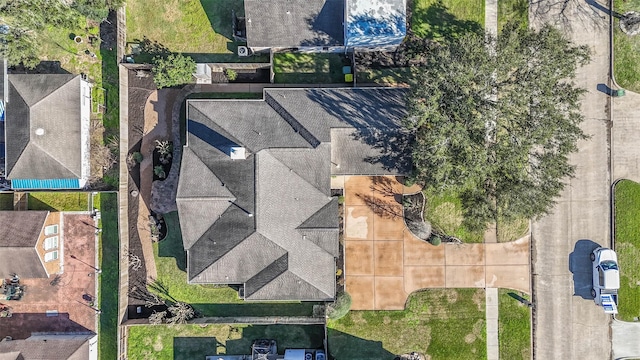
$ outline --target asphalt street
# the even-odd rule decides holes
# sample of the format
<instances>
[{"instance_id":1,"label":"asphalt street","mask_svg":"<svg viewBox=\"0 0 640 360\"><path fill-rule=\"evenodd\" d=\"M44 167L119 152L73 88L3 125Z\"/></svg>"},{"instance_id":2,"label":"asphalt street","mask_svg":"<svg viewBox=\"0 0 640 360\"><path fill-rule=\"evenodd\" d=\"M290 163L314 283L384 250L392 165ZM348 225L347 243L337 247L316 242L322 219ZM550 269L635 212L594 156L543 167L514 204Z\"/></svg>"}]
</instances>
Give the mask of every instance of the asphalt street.
<instances>
[{"instance_id":1,"label":"asphalt street","mask_svg":"<svg viewBox=\"0 0 640 360\"><path fill-rule=\"evenodd\" d=\"M602 308L595 305L590 295L591 283L591 265L588 254L597 246L610 246L610 143L608 103L607 95L600 90L608 83L609 51L609 40L608 19L602 11L585 1L571 0L559 2L544 0L530 3L530 22L535 28L546 22L552 22L563 30L575 43L588 45L592 52L592 63L578 70L576 83L587 90L582 102L582 111L586 119L581 128L592 137L579 143L579 151L571 157L570 161L577 166L575 178L570 180L551 214L532 223L533 253L534 359L610 359L611 353L610 316L605 315Z\"/></svg>"}]
</instances>

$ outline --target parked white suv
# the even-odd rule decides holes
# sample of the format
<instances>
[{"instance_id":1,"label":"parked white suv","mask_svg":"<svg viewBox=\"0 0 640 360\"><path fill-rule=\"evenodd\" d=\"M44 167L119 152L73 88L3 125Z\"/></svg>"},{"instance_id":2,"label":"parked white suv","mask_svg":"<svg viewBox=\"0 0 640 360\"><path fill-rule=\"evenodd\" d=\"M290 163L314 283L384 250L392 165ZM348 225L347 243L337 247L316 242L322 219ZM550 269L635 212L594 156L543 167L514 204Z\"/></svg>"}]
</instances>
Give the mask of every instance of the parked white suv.
<instances>
[{"instance_id":1,"label":"parked white suv","mask_svg":"<svg viewBox=\"0 0 640 360\"><path fill-rule=\"evenodd\" d=\"M593 268L593 286L591 292L596 304L603 306L605 313L617 314L617 292L620 286L619 271L616 253L611 249L599 247L594 250L590 255Z\"/></svg>"}]
</instances>

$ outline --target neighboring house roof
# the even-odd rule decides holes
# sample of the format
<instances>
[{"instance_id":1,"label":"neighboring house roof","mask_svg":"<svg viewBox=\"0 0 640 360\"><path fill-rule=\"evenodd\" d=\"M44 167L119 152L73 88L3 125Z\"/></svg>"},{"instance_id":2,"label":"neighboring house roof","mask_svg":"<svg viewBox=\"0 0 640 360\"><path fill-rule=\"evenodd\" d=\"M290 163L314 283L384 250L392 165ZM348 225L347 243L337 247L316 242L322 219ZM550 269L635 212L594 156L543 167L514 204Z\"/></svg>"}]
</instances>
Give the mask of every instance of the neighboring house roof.
<instances>
[{"instance_id":1,"label":"neighboring house roof","mask_svg":"<svg viewBox=\"0 0 640 360\"><path fill-rule=\"evenodd\" d=\"M343 46L344 38L343 22L344 16L344 0L275 0L271 1L255 0L244 0L246 23L247 40L248 46L257 48L317 46Z\"/></svg>"},{"instance_id":2,"label":"neighboring house roof","mask_svg":"<svg viewBox=\"0 0 640 360\"><path fill-rule=\"evenodd\" d=\"M396 46L400 44L406 35L406 0L346 0L346 24L345 45L349 47L367 47Z\"/></svg>"},{"instance_id":3,"label":"neighboring house roof","mask_svg":"<svg viewBox=\"0 0 640 360\"><path fill-rule=\"evenodd\" d=\"M6 107L5 125L6 129L6 171L8 179L65 179L82 177L81 100L81 76L66 74L10 74L8 78L9 90L9 101Z\"/></svg>"},{"instance_id":4,"label":"neighboring house roof","mask_svg":"<svg viewBox=\"0 0 640 360\"><path fill-rule=\"evenodd\" d=\"M335 259L338 255L338 199L330 197L330 179L332 174L396 174L406 172L401 166L404 154L386 155L387 146L380 146L389 135L401 133L400 121L404 116L404 89L350 89L307 89L265 90L263 100L191 100L187 102L187 143L183 152L177 200L184 245L188 255L188 280L192 283L211 283L244 284L246 300L326 300L335 297ZM231 159L230 154L234 147L245 147L246 159ZM340 159L344 163L335 163L333 159ZM333 142L338 137L336 149Z\"/></svg>"},{"instance_id":5,"label":"neighboring house roof","mask_svg":"<svg viewBox=\"0 0 640 360\"><path fill-rule=\"evenodd\" d=\"M0 211L0 277L5 278L14 273L23 278L42 278L48 276L36 250L36 245L48 215L48 211Z\"/></svg>"},{"instance_id":6,"label":"neighboring house roof","mask_svg":"<svg viewBox=\"0 0 640 360\"><path fill-rule=\"evenodd\" d=\"M90 347L89 340L96 335L82 335L74 336L64 335L60 336L53 335L47 336L43 335L29 338L22 340L8 340L0 341L0 360L85 360L90 359Z\"/></svg>"}]
</instances>

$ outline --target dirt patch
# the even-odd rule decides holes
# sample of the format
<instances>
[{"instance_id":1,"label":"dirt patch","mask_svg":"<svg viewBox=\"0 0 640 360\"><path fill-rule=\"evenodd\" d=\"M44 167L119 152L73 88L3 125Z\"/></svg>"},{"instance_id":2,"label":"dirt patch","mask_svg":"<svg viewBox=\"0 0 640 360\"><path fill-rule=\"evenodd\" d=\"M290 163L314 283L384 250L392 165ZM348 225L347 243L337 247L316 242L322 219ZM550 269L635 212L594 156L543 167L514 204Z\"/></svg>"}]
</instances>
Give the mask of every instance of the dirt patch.
<instances>
[{"instance_id":1,"label":"dirt patch","mask_svg":"<svg viewBox=\"0 0 640 360\"><path fill-rule=\"evenodd\" d=\"M468 344L470 344L474 342L481 337L484 327L484 322L486 322L482 319L478 319L474 325L471 333L467 334L464 339L464 341Z\"/></svg>"},{"instance_id":2,"label":"dirt patch","mask_svg":"<svg viewBox=\"0 0 640 360\"><path fill-rule=\"evenodd\" d=\"M446 289L444 292L447 302L451 304L456 303L458 299L458 292L454 289Z\"/></svg>"},{"instance_id":3,"label":"dirt patch","mask_svg":"<svg viewBox=\"0 0 640 360\"><path fill-rule=\"evenodd\" d=\"M481 311L485 311L486 307L485 303L486 299L486 296L484 291L478 290L476 291L475 291L472 297L472 301L478 306L478 310Z\"/></svg>"}]
</instances>

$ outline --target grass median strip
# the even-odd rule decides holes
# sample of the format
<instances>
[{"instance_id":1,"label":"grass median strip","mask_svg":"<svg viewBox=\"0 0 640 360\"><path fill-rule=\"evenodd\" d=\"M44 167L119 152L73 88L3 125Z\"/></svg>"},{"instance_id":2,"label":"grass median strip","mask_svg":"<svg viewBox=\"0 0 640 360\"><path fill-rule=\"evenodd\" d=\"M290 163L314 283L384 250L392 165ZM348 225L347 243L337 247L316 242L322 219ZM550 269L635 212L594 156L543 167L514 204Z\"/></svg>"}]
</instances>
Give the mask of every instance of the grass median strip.
<instances>
[{"instance_id":1,"label":"grass median strip","mask_svg":"<svg viewBox=\"0 0 640 360\"><path fill-rule=\"evenodd\" d=\"M622 180L615 187L615 249L617 253L620 269L620 286L618 300L618 319L626 321L633 321L640 316L640 230L637 223L640 216L640 184L627 180Z\"/></svg>"},{"instance_id":2,"label":"grass median strip","mask_svg":"<svg viewBox=\"0 0 640 360\"><path fill-rule=\"evenodd\" d=\"M499 337L499 354L502 359L519 360L517 359L527 360L531 358L531 349L530 345L531 341L530 330L531 332L530 308L517 299L520 295L515 291L507 289L499 289Z\"/></svg>"}]
</instances>

